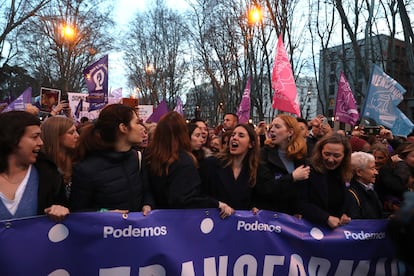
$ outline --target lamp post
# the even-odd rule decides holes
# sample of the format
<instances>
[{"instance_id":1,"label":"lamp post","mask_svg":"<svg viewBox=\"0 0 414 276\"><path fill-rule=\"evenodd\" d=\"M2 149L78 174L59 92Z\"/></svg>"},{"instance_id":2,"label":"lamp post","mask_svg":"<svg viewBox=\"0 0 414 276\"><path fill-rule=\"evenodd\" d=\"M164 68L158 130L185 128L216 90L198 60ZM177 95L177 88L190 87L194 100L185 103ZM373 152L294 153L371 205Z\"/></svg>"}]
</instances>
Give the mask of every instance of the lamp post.
<instances>
[{"instance_id":1,"label":"lamp post","mask_svg":"<svg viewBox=\"0 0 414 276\"><path fill-rule=\"evenodd\" d=\"M262 8L258 5L255 4L250 6L247 12L247 36L246 43L247 41L246 50L246 57L248 60L248 67L249 71L247 79L250 77L252 81L251 82L250 89L251 95L255 95L255 88L254 81L256 78L256 63L254 51L254 30L255 26L262 24L263 17ZM252 113L250 111L249 118Z\"/></svg>"},{"instance_id":2,"label":"lamp post","mask_svg":"<svg viewBox=\"0 0 414 276\"><path fill-rule=\"evenodd\" d=\"M65 63L64 67L67 68L71 66L71 58L74 51L74 46L78 37L78 32L75 26L66 22L63 23L61 23L60 29L60 37L62 44L62 49L64 49L66 45L67 54L64 62ZM64 93L68 93L69 89L69 76L65 75L61 77L63 77L64 87ZM68 73L70 69L66 69L64 74L68 74Z\"/></svg>"}]
</instances>

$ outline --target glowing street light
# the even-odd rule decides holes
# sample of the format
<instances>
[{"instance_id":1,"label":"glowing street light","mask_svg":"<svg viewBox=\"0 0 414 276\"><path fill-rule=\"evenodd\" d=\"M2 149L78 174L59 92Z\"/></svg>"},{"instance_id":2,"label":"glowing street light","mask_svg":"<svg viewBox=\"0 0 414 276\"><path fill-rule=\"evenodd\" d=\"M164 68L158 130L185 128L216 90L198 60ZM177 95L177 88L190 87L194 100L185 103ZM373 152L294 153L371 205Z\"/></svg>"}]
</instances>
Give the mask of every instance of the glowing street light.
<instances>
[{"instance_id":1,"label":"glowing street light","mask_svg":"<svg viewBox=\"0 0 414 276\"><path fill-rule=\"evenodd\" d=\"M263 18L263 15L262 10L259 6L255 5L248 10L248 23L251 25L253 25L261 22Z\"/></svg>"},{"instance_id":2,"label":"glowing street light","mask_svg":"<svg viewBox=\"0 0 414 276\"><path fill-rule=\"evenodd\" d=\"M73 41L75 39L76 35L76 29L72 26L68 24L64 24L62 27L62 37L69 41Z\"/></svg>"}]
</instances>

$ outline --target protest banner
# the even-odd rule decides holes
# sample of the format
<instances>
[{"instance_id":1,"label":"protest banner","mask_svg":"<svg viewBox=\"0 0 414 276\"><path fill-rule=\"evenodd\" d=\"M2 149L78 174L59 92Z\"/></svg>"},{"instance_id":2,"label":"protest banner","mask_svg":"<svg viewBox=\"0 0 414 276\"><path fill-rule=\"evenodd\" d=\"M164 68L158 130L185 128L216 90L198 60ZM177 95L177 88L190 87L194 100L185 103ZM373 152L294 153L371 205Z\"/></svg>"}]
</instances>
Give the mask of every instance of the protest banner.
<instances>
[{"instance_id":1,"label":"protest banner","mask_svg":"<svg viewBox=\"0 0 414 276\"><path fill-rule=\"evenodd\" d=\"M349 224L332 230L321 226L316 226L295 217L280 213L261 211L255 216L249 211L237 211L234 215L222 220L217 209L199 209L197 210L155 210L145 217L140 213L131 213L124 215L115 212L95 213L72 213L63 222L56 224L44 216L40 217L0 222L0 275L118 275L261 275L398 275L401 264L394 258L395 254L393 246L386 234L387 220L353 220Z\"/></svg>"}]
</instances>

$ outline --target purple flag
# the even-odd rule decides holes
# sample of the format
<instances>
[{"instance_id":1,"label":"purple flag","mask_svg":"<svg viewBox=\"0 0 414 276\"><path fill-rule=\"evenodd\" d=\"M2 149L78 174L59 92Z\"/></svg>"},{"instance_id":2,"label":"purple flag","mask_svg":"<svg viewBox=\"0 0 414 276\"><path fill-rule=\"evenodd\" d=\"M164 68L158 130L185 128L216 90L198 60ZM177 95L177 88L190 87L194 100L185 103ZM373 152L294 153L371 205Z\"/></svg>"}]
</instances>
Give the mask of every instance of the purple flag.
<instances>
[{"instance_id":1,"label":"purple flag","mask_svg":"<svg viewBox=\"0 0 414 276\"><path fill-rule=\"evenodd\" d=\"M176 105L174 109L174 111L175 111L180 114L182 115L184 114L183 111L183 104L180 97L177 97Z\"/></svg>"},{"instance_id":2,"label":"purple flag","mask_svg":"<svg viewBox=\"0 0 414 276\"><path fill-rule=\"evenodd\" d=\"M26 104L30 104L31 103L32 93L32 88L30 87L28 87L22 94L8 105L2 112L7 112L13 110L22 110L24 111L26 107Z\"/></svg>"},{"instance_id":3,"label":"purple flag","mask_svg":"<svg viewBox=\"0 0 414 276\"><path fill-rule=\"evenodd\" d=\"M242 98L237 113L238 119L239 117L239 123L246 124L244 123L248 123L250 116L250 89L251 77L249 77L246 84Z\"/></svg>"},{"instance_id":4,"label":"purple flag","mask_svg":"<svg viewBox=\"0 0 414 276\"><path fill-rule=\"evenodd\" d=\"M334 111L335 120L345 123L347 123L353 126L355 125L359 118L359 114L357 108L356 102L348 82L343 72L341 72L339 80L336 100L335 113Z\"/></svg>"},{"instance_id":5,"label":"purple flag","mask_svg":"<svg viewBox=\"0 0 414 276\"><path fill-rule=\"evenodd\" d=\"M80 121L80 113L83 109L83 99L81 98L78 104L74 113L75 116L78 121Z\"/></svg>"},{"instance_id":6,"label":"purple flag","mask_svg":"<svg viewBox=\"0 0 414 276\"><path fill-rule=\"evenodd\" d=\"M148 123L154 122L157 123L163 115L169 112L166 100L164 99L163 99L151 115L146 121Z\"/></svg>"},{"instance_id":7,"label":"purple flag","mask_svg":"<svg viewBox=\"0 0 414 276\"><path fill-rule=\"evenodd\" d=\"M84 76L88 89L89 96L86 98L89 103L89 111L101 109L107 104L108 100L108 55L106 55L86 68L84 71Z\"/></svg>"},{"instance_id":8,"label":"purple flag","mask_svg":"<svg viewBox=\"0 0 414 276\"><path fill-rule=\"evenodd\" d=\"M112 96L113 97L119 99L123 98L122 97L122 87L112 90L111 94Z\"/></svg>"}]
</instances>

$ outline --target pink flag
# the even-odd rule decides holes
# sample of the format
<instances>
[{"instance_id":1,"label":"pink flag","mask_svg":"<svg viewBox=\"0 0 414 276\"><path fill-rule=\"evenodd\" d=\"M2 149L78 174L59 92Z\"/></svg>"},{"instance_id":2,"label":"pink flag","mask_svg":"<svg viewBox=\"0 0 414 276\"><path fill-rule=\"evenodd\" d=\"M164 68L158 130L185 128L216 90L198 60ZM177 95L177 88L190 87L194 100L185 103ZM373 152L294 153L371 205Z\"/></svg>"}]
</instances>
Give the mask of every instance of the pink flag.
<instances>
[{"instance_id":1,"label":"pink flag","mask_svg":"<svg viewBox=\"0 0 414 276\"><path fill-rule=\"evenodd\" d=\"M237 115L239 119L239 123L245 124L246 123L247 123L250 117L250 87L251 77L249 77L246 84L242 98L237 113Z\"/></svg>"},{"instance_id":2,"label":"pink flag","mask_svg":"<svg viewBox=\"0 0 414 276\"><path fill-rule=\"evenodd\" d=\"M343 72L341 72L339 80L336 100L335 113L334 111L335 120L345 123L347 123L353 126L355 125L359 118L359 114L357 110L356 102L348 82Z\"/></svg>"},{"instance_id":3,"label":"pink flag","mask_svg":"<svg viewBox=\"0 0 414 276\"><path fill-rule=\"evenodd\" d=\"M282 37L283 36L279 35L273 67L272 76L272 87L274 91L273 102L272 107L281 111L289 112L295 114L299 117L301 116L300 112L300 108L298 103L296 86L291 67L283 41Z\"/></svg>"}]
</instances>

